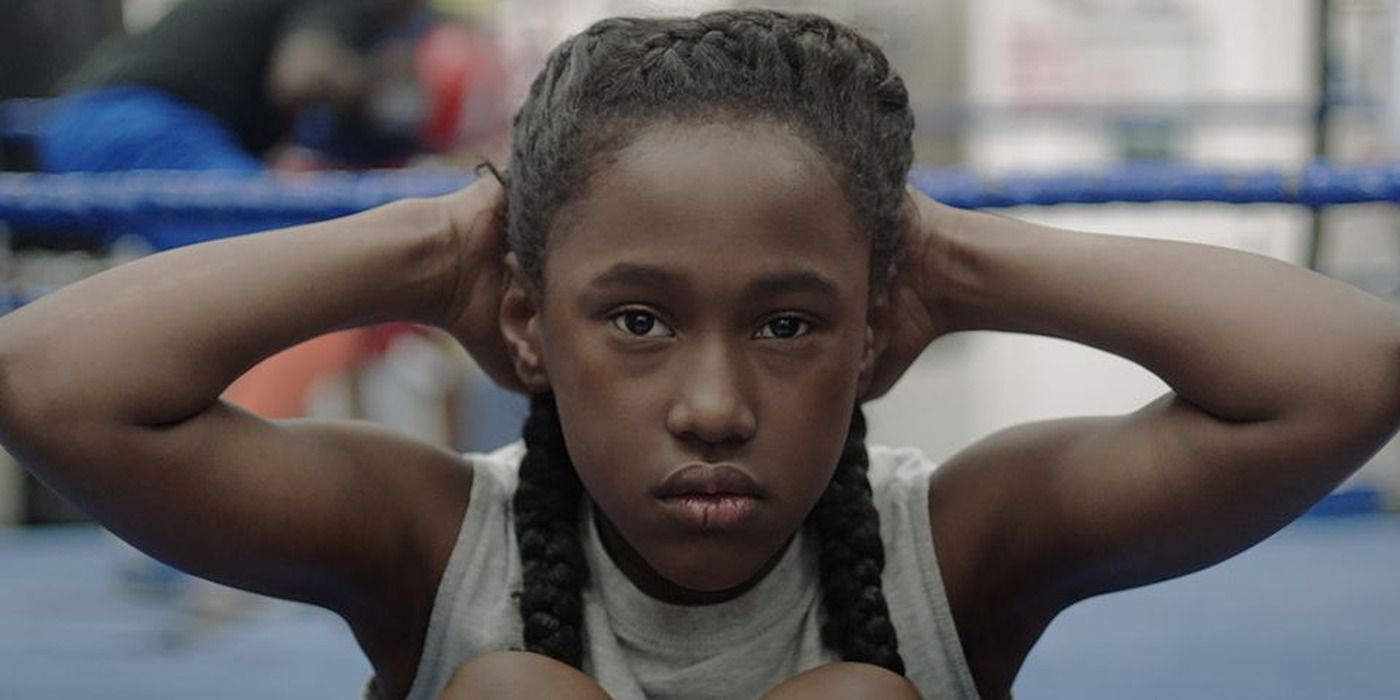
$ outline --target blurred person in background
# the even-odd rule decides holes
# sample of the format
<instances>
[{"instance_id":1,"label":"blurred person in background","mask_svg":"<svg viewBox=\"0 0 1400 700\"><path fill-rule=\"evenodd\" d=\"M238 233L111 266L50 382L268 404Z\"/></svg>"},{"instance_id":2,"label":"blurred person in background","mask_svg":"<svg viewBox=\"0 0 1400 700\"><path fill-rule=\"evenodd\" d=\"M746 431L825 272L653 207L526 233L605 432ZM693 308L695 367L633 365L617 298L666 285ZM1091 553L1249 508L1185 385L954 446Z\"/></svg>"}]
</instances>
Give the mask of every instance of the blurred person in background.
<instances>
[{"instance_id":1,"label":"blurred person in background","mask_svg":"<svg viewBox=\"0 0 1400 700\"><path fill-rule=\"evenodd\" d=\"M411 16L419 0L186 0L146 31L116 38L98 49L68 81L68 92L39 138L40 165L51 171L193 170L260 171L269 152L288 137L297 114L310 106L327 107L349 116L373 105L376 69L389 69L390 60L373 65L368 51L385 30Z\"/></svg>"},{"instance_id":2,"label":"blurred person in background","mask_svg":"<svg viewBox=\"0 0 1400 700\"><path fill-rule=\"evenodd\" d=\"M38 136L39 166L51 172L105 172L139 170L210 170L255 174L269 167L298 170L325 167L392 166L423 152L448 152L506 130L500 72L492 41L469 24L429 11L422 0L184 0L147 29L107 41L66 81L66 92ZM138 232L158 250L244 232L236 221L155 221ZM311 146L312 150L285 147L296 142Z\"/></svg>"}]
</instances>

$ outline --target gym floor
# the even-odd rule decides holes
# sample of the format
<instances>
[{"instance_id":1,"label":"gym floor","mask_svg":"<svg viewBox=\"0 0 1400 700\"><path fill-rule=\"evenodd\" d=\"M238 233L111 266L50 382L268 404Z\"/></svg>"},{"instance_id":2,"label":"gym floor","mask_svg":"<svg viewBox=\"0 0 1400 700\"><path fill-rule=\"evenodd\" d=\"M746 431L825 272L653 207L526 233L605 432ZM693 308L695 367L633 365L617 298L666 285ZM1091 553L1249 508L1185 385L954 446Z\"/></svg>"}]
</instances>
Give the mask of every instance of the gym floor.
<instances>
[{"instance_id":1,"label":"gym floor","mask_svg":"<svg viewBox=\"0 0 1400 700\"><path fill-rule=\"evenodd\" d=\"M1400 516L1306 517L1259 546L1222 565L1182 579L1088 601L1066 612L1053 624L1025 666L1017 686L1017 700L1101 699L1400 698ZM345 626L333 615L305 606L256 598L209 587L173 596L132 573L150 570L111 537L91 527L75 526L0 534L0 699L29 699L193 697L221 700L358 697L369 670Z\"/></svg>"}]
</instances>

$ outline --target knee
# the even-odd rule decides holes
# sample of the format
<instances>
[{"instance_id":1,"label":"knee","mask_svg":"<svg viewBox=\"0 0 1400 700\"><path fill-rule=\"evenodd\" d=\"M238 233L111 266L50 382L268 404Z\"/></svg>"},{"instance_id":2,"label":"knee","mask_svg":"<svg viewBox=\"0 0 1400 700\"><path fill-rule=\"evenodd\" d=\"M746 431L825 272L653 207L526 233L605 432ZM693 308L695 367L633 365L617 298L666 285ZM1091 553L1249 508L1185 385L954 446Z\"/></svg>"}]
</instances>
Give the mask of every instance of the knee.
<instances>
[{"instance_id":1,"label":"knee","mask_svg":"<svg viewBox=\"0 0 1400 700\"><path fill-rule=\"evenodd\" d=\"M880 698L884 700L921 700L921 696L913 684L904 677L887 669L870 664L849 662L837 662L821 666L798 675L786 681L763 696L762 700L799 700L803 699L844 700L862 700L868 698Z\"/></svg>"},{"instance_id":2,"label":"knee","mask_svg":"<svg viewBox=\"0 0 1400 700\"><path fill-rule=\"evenodd\" d=\"M515 651L505 651L486 654L471 660L459 667L438 700L535 700L539 698L565 698L581 700L611 700L606 692L589 677L571 666L540 654Z\"/></svg>"}]
</instances>

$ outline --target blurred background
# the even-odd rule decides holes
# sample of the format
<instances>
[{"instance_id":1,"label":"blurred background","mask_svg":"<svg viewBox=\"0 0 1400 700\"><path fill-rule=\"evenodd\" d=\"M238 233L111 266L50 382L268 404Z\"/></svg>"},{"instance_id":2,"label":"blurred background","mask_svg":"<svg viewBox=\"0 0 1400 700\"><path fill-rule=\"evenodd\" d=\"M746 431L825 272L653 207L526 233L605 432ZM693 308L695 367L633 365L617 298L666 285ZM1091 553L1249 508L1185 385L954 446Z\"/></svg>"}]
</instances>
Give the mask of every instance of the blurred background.
<instances>
[{"instance_id":1,"label":"blurred background","mask_svg":"<svg viewBox=\"0 0 1400 700\"><path fill-rule=\"evenodd\" d=\"M26 173L146 170L152 165L118 144L111 159L93 165L58 156L99 147L59 142L64 129L91 132L98 109L153 110L149 95L120 92L130 85L204 83L156 116L190 105L233 121L255 101L262 131L245 129L208 161L192 162L188 146L154 161L156 170L233 170L272 177L292 189L354 171L448 178L486 157L505 162L509 120L550 47L598 18L618 14L690 13L742 4L718 0L445 0L383 3L383 13L350 27L337 16L335 65L355 70L313 82L220 72L217 81L166 74L185 31L200 25L177 14L203 0L0 0L0 170L0 270L0 312L82 277L156 250L288 223L243 201L203 209L227 214L212 221L112 206L121 182L36 189ZM764 6L826 13L858 26L882 45L910 88L917 116L916 167L994 178L1108 172L1140 164L1297 174L1316 164L1387 167L1400 159L1400 0L773 0ZM1400 697L1400 481L1400 445L1394 442L1308 517L1238 559L1186 579L1085 603L1062 616L1032 655L1017 687L1019 697ZM320 612L234 593L176 575L120 547L0 453L0 697L353 696L369 671L342 624ZM455 345L429 329L396 325L336 334L271 359L230 389L229 398L270 417L308 415L368 418L460 450L489 449L517 438L524 403L491 387ZM939 339L891 394L870 407L872 441L919 446L936 460L999 428L1046 417L1131 411L1167 390L1151 373L1106 353L1052 339L978 332ZM1085 230L1186 240L1249 250L1318 270L1388 299L1400 298L1400 211L1390 202L1322 206L1157 202L1012 207L1014 216ZM238 42L276 57L299 36L283 22ZM25 208L38 196L61 203L36 216ZM297 27L328 27L318 15ZM162 184L137 178L141 193Z\"/></svg>"}]
</instances>

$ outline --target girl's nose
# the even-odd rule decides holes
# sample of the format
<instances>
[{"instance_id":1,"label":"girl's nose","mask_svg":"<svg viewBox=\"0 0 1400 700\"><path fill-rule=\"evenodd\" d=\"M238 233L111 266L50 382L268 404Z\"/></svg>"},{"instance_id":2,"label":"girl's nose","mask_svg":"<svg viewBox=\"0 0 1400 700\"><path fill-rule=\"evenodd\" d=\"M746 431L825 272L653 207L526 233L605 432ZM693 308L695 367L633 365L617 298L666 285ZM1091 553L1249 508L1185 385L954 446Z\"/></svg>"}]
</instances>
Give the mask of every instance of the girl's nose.
<instances>
[{"instance_id":1,"label":"girl's nose","mask_svg":"<svg viewBox=\"0 0 1400 700\"><path fill-rule=\"evenodd\" d=\"M736 350L714 343L681 364L677 378L678 390L667 416L667 428L678 438L695 440L710 445L748 441L756 431L756 417L750 402L750 377L743 356Z\"/></svg>"}]
</instances>

